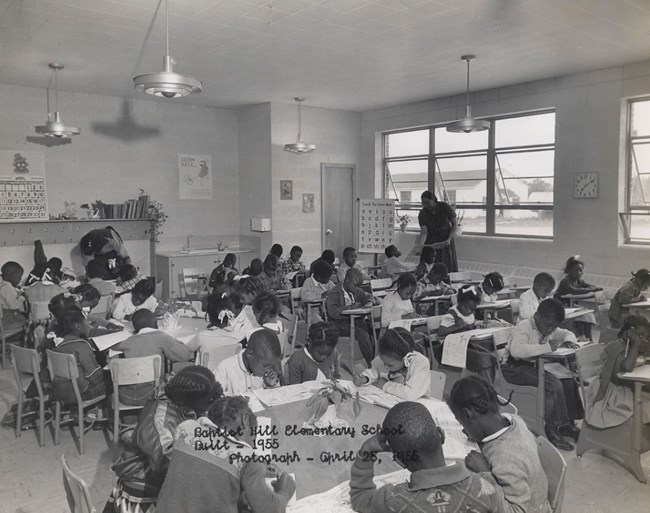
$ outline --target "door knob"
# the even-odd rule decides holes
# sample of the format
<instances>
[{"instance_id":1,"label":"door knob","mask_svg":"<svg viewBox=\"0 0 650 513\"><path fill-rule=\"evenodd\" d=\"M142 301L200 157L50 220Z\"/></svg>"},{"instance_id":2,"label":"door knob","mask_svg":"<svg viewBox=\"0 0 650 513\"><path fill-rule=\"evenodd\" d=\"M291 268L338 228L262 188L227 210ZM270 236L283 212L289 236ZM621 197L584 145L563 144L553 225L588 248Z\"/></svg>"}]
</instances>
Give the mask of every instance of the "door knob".
<instances>
[{"instance_id":1,"label":"door knob","mask_svg":"<svg viewBox=\"0 0 650 513\"><path fill-rule=\"evenodd\" d=\"M332 230L328 228L327 230L326 228L325 234L328 235L332 234L333 232Z\"/></svg>"}]
</instances>

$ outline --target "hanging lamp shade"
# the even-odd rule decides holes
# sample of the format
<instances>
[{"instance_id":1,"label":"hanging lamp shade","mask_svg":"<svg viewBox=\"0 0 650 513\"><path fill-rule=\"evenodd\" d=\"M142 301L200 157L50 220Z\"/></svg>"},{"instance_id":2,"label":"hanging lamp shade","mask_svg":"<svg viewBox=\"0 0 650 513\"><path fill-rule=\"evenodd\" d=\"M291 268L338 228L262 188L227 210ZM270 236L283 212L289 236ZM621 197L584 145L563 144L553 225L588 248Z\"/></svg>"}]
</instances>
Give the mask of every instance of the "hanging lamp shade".
<instances>
[{"instance_id":1,"label":"hanging lamp shade","mask_svg":"<svg viewBox=\"0 0 650 513\"><path fill-rule=\"evenodd\" d=\"M468 133L482 131L486 130L490 128L490 122L485 120L474 119L471 114L470 95L470 62L476 59L476 55L464 55L460 58L467 63L467 78L466 101L466 116L462 119L446 126L446 130L449 132L460 133Z\"/></svg>"},{"instance_id":2,"label":"hanging lamp shade","mask_svg":"<svg viewBox=\"0 0 650 513\"><path fill-rule=\"evenodd\" d=\"M284 149L285 151L293 153L310 153L316 150L316 146L314 144L310 144L303 141L302 137L301 122L301 105L305 98L300 97L296 97L295 100L298 104L298 133L296 142L294 143L285 144Z\"/></svg>"},{"instance_id":3,"label":"hanging lamp shade","mask_svg":"<svg viewBox=\"0 0 650 513\"><path fill-rule=\"evenodd\" d=\"M163 71L156 73L140 75L133 78L135 89L148 94L170 99L198 93L202 92L202 82L195 77L188 75L184 75L174 72L173 67L175 63L174 59L170 56L169 45L169 29L168 0L166 0L165 7L166 31L166 53L164 57Z\"/></svg>"},{"instance_id":4,"label":"hanging lamp shade","mask_svg":"<svg viewBox=\"0 0 650 513\"><path fill-rule=\"evenodd\" d=\"M62 64L54 63L50 63L49 68L53 70L46 90L47 100L48 119L45 125L40 125L35 127L35 132L48 137L62 138L80 134L80 128L69 126L65 126L62 121L60 113L58 110L58 70L65 68ZM52 78L54 78L55 90L55 108L54 112L50 112L50 89Z\"/></svg>"}]
</instances>

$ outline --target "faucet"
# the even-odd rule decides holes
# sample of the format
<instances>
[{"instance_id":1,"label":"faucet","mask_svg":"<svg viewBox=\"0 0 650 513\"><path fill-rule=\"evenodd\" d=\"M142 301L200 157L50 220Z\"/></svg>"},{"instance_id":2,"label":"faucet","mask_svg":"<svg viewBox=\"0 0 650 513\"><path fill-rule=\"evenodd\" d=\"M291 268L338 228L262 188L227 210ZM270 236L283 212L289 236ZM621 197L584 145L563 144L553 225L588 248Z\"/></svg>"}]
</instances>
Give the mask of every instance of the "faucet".
<instances>
[{"instance_id":1,"label":"faucet","mask_svg":"<svg viewBox=\"0 0 650 513\"><path fill-rule=\"evenodd\" d=\"M218 251L222 251L224 248L224 247L221 241L218 241L217 244L217 249Z\"/></svg>"},{"instance_id":2,"label":"faucet","mask_svg":"<svg viewBox=\"0 0 650 513\"><path fill-rule=\"evenodd\" d=\"M186 237L186 246L182 248L182 250L187 252L191 251L191 239L194 234L191 232L189 232Z\"/></svg>"}]
</instances>

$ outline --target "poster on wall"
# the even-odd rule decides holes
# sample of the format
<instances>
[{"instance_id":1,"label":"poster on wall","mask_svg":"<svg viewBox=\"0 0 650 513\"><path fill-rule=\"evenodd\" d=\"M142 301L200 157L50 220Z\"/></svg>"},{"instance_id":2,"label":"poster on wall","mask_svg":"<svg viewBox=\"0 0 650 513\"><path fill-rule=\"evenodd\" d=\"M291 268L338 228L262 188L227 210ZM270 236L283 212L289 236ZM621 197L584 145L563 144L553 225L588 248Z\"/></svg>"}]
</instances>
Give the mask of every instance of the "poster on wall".
<instances>
[{"instance_id":1,"label":"poster on wall","mask_svg":"<svg viewBox=\"0 0 650 513\"><path fill-rule=\"evenodd\" d=\"M395 212L395 200L391 199L358 199L358 253L383 253L385 247L393 244L394 236Z\"/></svg>"},{"instance_id":2,"label":"poster on wall","mask_svg":"<svg viewBox=\"0 0 650 513\"><path fill-rule=\"evenodd\" d=\"M178 154L179 182L179 199L208 200L213 200L213 185L212 164L211 155L198 155Z\"/></svg>"},{"instance_id":3,"label":"poster on wall","mask_svg":"<svg viewBox=\"0 0 650 513\"><path fill-rule=\"evenodd\" d=\"M43 152L35 151L7 150L0 150L0 176L30 176L45 177L44 160Z\"/></svg>"}]
</instances>

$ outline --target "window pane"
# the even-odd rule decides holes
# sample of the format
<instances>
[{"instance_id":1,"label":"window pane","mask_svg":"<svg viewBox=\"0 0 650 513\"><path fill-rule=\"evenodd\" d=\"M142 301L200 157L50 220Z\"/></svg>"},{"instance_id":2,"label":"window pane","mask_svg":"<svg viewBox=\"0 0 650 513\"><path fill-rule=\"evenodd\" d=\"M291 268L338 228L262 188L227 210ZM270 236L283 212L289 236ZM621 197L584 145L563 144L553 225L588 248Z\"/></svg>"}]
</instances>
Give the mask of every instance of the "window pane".
<instances>
[{"instance_id":1,"label":"window pane","mask_svg":"<svg viewBox=\"0 0 650 513\"><path fill-rule=\"evenodd\" d=\"M386 135L386 144L385 153L386 157L395 157L417 155L424 155L429 153L429 129L390 134Z\"/></svg>"},{"instance_id":2,"label":"window pane","mask_svg":"<svg viewBox=\"0 0 650 513\"><path fill-rule=\"evenodd\" d=\"M650 214L648 215L634 215L630 216L630 237L632 241L643 242L650 242Z\"/></svg>"},{"instance_id":3,"label":"window pane","mask_svg":"<svg viewBox=\"0 0 650 513\"><path fill-rule=\"evenodd\" d=\"M443 158L438 159L437 163L440 173L436 175L437 182L441 177L445 188L437 187L437 189L442 191L441 197L445 197L445 190L448 198L454 197L456 203L466 203L485 204L486 200L486 156L480 156L476 157L465 157Z\"/></svg>"},{"instance_id":4,"label":"window pane","mask_svg":"<svg viewBox=\"0 0 650 513\"><path fill-rule=\"evenodd\" d=\"M387 197L396 199L401 202L410 193L412 200L419 204L421 194L428 188L428 159L422 160L387 162Z\"/></svg>"},{"instance_id":5,"label":"window pane","mask_svg":"<svg viewBox=\"0 0 650 513\"><path fill-rule=\"evenodd\" d=\"M406 230L420 230L418 220L419 210L409 209L400 209L396 209L395 224L395 229L400 231L400 224L397 217L404 215L408 215L409 219Z\"/></svg>"},{"instance_id":6,"label":"window pane","mask_svg":"<svg viewBox=\"0 0 650 513\"><path fill-rule=\"evenodd\" d=\"M650 143L639 143L632 143L630 164L631 168L630 179L631 183L629 200L631 206L646 206L650 205Z\"/></svg>"},{"instance_id":7,"label":"window pane","mask_svg":"<svg viewBox=\"0 0 650 513\"><path fill-rule=\"evenodd\" d=\"M530 237L549 236L553 236L553 211L545 210L531 210L497 209L495 213L495 233L500 234L525 235Z\"/></svg>"},{"instance_id":8,"label":"window pane","mask_svg":"<svg viewBox=\"0 0 650 513\"><path fill-rule=\"evenodd\" d=\"M555 140L555 113L540 114L504 119L495 120L495 143L497 148L541 144L554 144Z\"/></svg>"},{"instance_id":9,"label":"window pane","mask_svg":"<svg viewBox=\"0 0 650 513\"><path fill-rule=\"evenodd\" d=\"M447 132L445 127L440 127L435 129L435 153L442 153L475 150L485 150L488 146L488 137L489 131L467 133L459 133Z\"/></svg>"},{"instance_id":10,"label":"window pane","mask_svg":"<svg viewBox=\"0 0 650 513\"><path fill-rule=\"evenodd\" d=\"M456 207L457 217L463 233L471 233L486 234L486 210L482 209L465 209Z\"/></svg>"},{"instance_id":11,"label":"window pane","mask_svg":"<svg viewBox=\"0 0 650 513\"><path fill-rule=\"evenodd\" d=\"M496 204L511 204L536 203L553 204L554 150L544 151L521 153L498 153L496 158L495 197Z\"/></svg>"},{"instance_id":12,"label":"window pane","mask_svg":"<svg viewBox=\"0 0 650 513\"><path fill-rule=\"evenodd\" d=\"M631 125L631 134L633 137L638 136L646 136L650 135L650 100L642 101L633 102L631 108L632 112Z\"/></svg>"}]
</instances>

